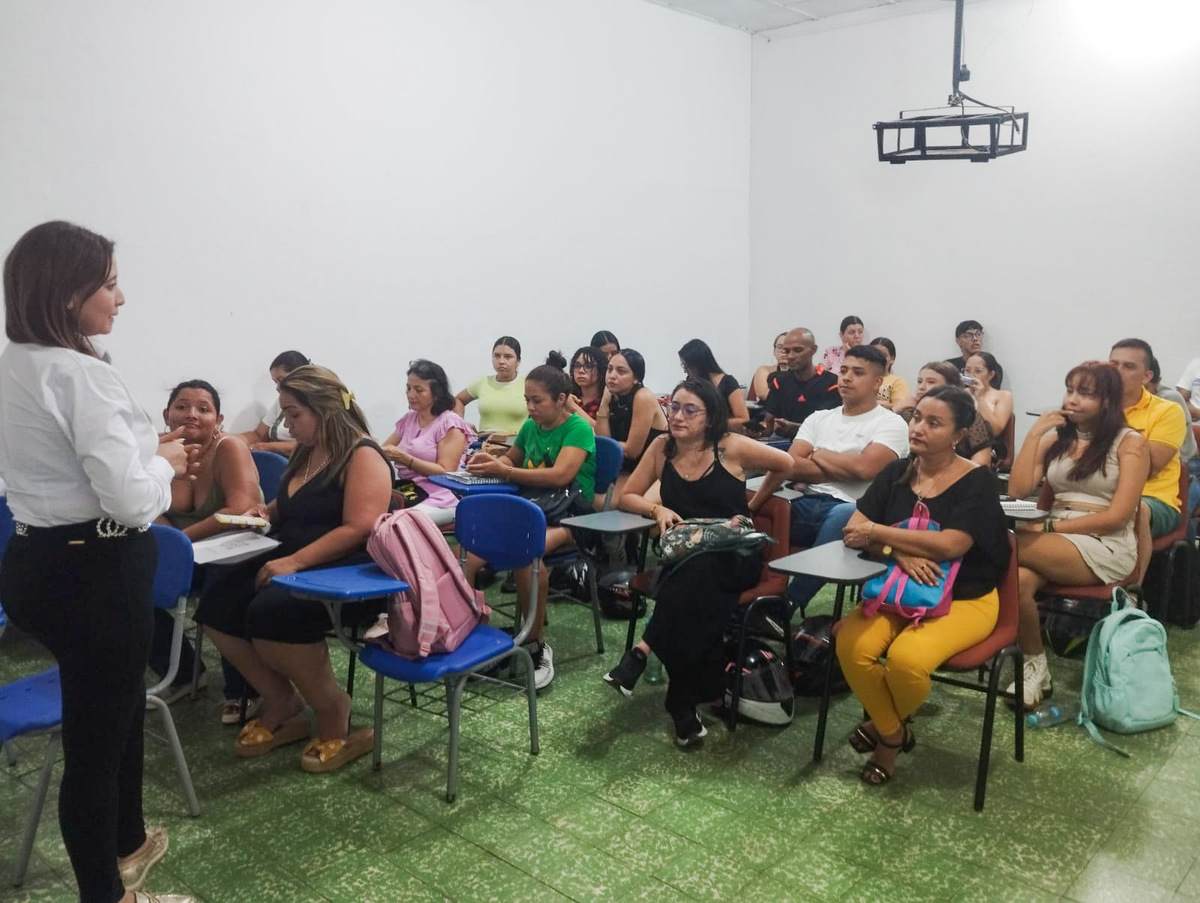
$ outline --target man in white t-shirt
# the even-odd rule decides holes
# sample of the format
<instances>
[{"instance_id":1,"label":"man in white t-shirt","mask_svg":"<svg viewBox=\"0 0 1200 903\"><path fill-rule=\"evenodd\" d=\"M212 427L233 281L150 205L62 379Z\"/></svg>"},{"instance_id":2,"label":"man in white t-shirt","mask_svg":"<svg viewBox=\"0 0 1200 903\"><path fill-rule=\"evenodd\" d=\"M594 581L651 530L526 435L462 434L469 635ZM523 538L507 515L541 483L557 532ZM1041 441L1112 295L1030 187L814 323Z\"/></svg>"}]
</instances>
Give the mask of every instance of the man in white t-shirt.
<instances>
[{"instance_id":1,"label":"man in white t-shirt","mask_svg":"<svg viewBox=\"0 0 1200 903\"><path fill-rule=\"evenodd\" d=\"M808 484L802 496L791 502L791 545L810 547L841 539L843 529L854 511L856 500L863 495L872 480L888 464L908 454L908 426L901 417L877 403L877 393L886 372L886 358L873 346L859 345L848 350L842 363L838 386L842 407L812 413L801 425L789 450L794 460L791 478ZM789 588L789 599L802 610L824 583L817 578L796 577Z\"/></svg>"},{"instance_id":2,"label":"man in white t-shirt","mask_svg":"<svg viewBox=\"0 0 1200 903\"><path fill-rule=\"evenodd\" d=\"M1200 357L1189 362L1180 378L1176 382L1175 387L1188 405L1191 420L1200 420L1200 398L1196 389L1200 383Z\"/></svg>"}]
</instances>

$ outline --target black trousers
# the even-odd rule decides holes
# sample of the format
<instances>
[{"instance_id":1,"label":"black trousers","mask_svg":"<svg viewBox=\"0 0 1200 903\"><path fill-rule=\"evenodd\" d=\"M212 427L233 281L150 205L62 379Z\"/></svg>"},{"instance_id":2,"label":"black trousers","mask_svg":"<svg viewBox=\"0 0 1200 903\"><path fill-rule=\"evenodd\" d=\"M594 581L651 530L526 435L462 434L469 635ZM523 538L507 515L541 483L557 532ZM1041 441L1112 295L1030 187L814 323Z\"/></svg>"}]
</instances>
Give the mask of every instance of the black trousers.
<instances>
[{"instance_id":1,"label":"black trousers","mask_svg":"<svg viewBox=\"0 0 1200 903\"><path fill-rule=\"evenodd\" d=\"M94 523L39 530L12 536L0 572L0 596L13 623L46 646L59 662L63 701L62 737L64 768L59 799L59 822L83 903L113 903L124 895L116 860L137 850L145 841L142 801L144 678L152 629L152 583L158 555L152 533L132 533L120 538L98 538Z\"/></svg>"},{"instance_id":2,"label":"black trousers","mask_svg":"<svg viewBox=\"0 0 1200 903\"><path fill-rule=\"evenodd\" d=\"M724 641L740 593L756 583L762 560L728 553L708 553L691 558L666 576L655 598L655 608L642 636L661 661L669 678L664 706L675 721L691 715L697 705L719 699L726 688Z\"/></svg>"}]
</instances>

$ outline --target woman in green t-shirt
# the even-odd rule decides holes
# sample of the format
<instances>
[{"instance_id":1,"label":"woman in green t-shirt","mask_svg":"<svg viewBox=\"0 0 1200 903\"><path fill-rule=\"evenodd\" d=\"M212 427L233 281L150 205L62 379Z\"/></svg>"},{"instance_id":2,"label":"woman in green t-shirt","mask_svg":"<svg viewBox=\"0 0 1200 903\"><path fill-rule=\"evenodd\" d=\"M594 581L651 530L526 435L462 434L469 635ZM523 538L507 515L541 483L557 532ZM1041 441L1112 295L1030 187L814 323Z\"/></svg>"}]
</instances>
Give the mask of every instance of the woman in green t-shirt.
<instances>
[{"instance_id":1,"label":"woman in green t-shirt","mask_svg":"<svg viewBox=\"0 0 1200 903\"><path fill-rule=\"evenodd\" d=\"M524 396L529 417L522 425L510 449L500 457L481 451L468 461L468 471L478 474L498 477L521 486L525 495L545 494L558 490L577 490L575 502L565 516L592 511L595 474L595 438L592 428L583 418L567 409L571 385L569 378L560 368L542 364L529 373L524 382ZM540 569L536 618L530 636L537 689L547 686L554 677L552 650L542 639L548 583L548 568ZM532 590L531 567L515 571L519 610L525 611ZM570 543L571 537L567 528L548 523L544 550L549 553ZM485 560L468 554L464 572L471 584Z\"/></svg>"},{"instance_id":2,"label":"woman in green t-shirt","mask_svg":"<svg viewBox=\"0 0 1200 903\"><path fill-rule=\"evenodd\" d=\"M455 396L455 412L463 417L466 405L478 399L479 429L480 433L494 433L510 436L515 434L525 420L526 414L523 386L518 374L521 357L521 347L518 340L510 336L502 336L494 342L492 352L492 364L495 376L482 377L469 385Z\"/></svg>"}]
</instances>

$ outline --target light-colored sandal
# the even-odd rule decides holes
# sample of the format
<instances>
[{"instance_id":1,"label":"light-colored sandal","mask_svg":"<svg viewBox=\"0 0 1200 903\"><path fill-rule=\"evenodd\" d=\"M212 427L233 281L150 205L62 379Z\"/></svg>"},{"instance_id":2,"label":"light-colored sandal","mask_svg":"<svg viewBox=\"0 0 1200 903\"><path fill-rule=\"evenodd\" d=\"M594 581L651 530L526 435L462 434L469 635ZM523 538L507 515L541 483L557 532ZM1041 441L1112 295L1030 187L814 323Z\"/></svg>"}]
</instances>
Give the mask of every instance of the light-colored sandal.
<instances>
[{"instance_id":1,"label":"light-colored sandal","mask_svg":"<svg viewBox=\"0 0 1200 903\"><path fill-rule=\"evenodd\" d=\"M326 773L339 769L370 751L374 742L374 732L370 727L350 733L346 739L338 738L327 740L314 739L305 748L301 757L301 768L310 773Z\"/></svg>"},{"instance_id":2,"label":"light-colored sandal","mask_svg":"<svg viewBox=\"0 0 1200 903\"><path fill-rule=\"evenodd\" d=\"M252 720L244 726L235 742L235 752L238 757L249 758L265 755L282 746L301 741L309 737L311 733L307 713L300 713L286 721L274 731L265 728L259 719Z\"/></svg>"}]
</instances>

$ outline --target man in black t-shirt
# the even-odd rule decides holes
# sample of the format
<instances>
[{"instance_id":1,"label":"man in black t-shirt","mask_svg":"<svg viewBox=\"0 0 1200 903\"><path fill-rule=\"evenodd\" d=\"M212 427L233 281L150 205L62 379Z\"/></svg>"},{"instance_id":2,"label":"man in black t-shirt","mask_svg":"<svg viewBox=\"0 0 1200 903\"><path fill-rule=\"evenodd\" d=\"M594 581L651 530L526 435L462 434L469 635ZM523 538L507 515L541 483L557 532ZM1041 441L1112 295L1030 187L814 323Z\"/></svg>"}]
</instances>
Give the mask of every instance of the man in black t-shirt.
<instances>
[{"instance_id":1,"label":"man in black t-shirt","mask_svg":"<svg viewBox=\"0 0 1200 903\"><path fill-rule=\"evenodd\" d=\"M818 347L812 332L804 328L796 328L787 333L783 340L783 349L786 356L788 369L784 371L776 371L768 377L768 395L763 405L767 413L763 423L764 435L778 434L789 437L794 436L800 424L814 411L835 408L842 404L838 389L838 376L812 363Z\"/></svg>"},{"instance_id":2,"label":"man in black t-shirt","mask_svg":"<svg viewBox=\"0 0 1200 903\"><path fill-rule=\"evenodd\" d=\"M960 356L945 360L961 372L964 370L966 358L975 353L984 350L983 346L984 330L981 324L975 320L964 320L956 327L955 338L961 352ZM1003 368L997 363L994 388L1000 388L1003 382L1004 374Z\"/></svg>"}]
</instances>

